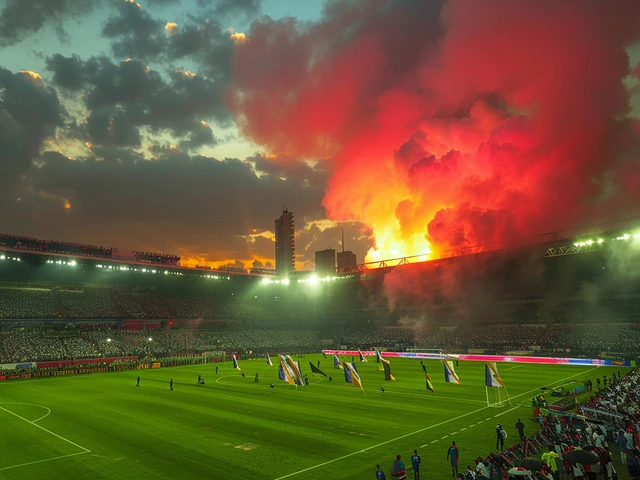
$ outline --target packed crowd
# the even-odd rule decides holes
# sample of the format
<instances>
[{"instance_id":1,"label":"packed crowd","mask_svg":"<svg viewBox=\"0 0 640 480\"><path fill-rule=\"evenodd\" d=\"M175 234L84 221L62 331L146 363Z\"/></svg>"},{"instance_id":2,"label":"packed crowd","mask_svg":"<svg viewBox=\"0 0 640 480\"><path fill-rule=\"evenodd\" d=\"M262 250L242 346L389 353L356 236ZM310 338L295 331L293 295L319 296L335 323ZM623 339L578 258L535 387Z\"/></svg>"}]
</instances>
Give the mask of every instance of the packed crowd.
<instances>
[{"instance_id":1,"label":"packed crowd","mask_svg":"<svg viewBox=\"0 0 640 480\"><path fill-rule=\"evenodd\" d=\"M311 348L317 349L317 333L307 330L188 330L128 330L71 332L67 334L55 334L50 332L30 331L16 331L0 332L0 363L11 363L125 356L153 356L160 357L181 353L198 353L229 350L256 351L278 350L289 351L306 351Z\"/></svg>"},{"instance_id":2,"label":"packed crowd","mask_svg":"<svg viewBox=\"0 0 640 480\"><path fill-rule=\"evenodd\" d=\"M224 300L210 296L200 295L181 296L143 293L130 293L115 289L97 288L84 288L73 290L34 288L25 289L0 288L0 319L174 319L225 319L275 321L288 321L296 318L292 312L277 311L250 299L233 298Z\"/></svg>"},{"instance_id":3,"label":"packed crowd","mask_svg":"<svg viewBox=\"0 0 640 480\"><path fill-rule=\"evenodd\" d=\"M29 361L114 356L130 354L141 355L161 355L186 352L202 352L214 350L249 349L264 351L268 349L282 349L295 350L320 349L322 345L364 350L386 348L404 351L412 348L441 350L452 353L465 353L473 349L502 354L515 351L527 351L536 355L576 356L592 354L595 358L603 351L609 352L608 358L616 358L615 353L629 357L639 355L640 331L639 327L623 325L610 326L604 330L600 327L571 327L530 328L518 326L504 327L491 332L481 329L447 331L429 330L416 331L408 328L382 328L373 330L353 331L342 329L320 332L307 329L213 329L209 327L193 328L197 323L186 329L176 324L173 329L138 330L114 329L105 330L73 329L59 333L34 330L0 332L0 361Z\"/></svg>"},{"instance_id":4,"label":"packed crowd","mask_svg":"<svg viewBox=\"0 0 640 480\"><path fill-rule=\"evenodd\" d=\"M379 347L438 349L454 352L466 352L470 349L477 349L493 351L526 351L532 346L538 347L542 353L552 353L596 356L602 352L614 352L634 355L640 353L640 327L633 325L609 325L605 327L598 325L568 325L544 327L530 327L513 325L490 328L461 328L454 330L441 330L418 325L411 328L382 328L368 331L343 329L333 332L333 339L341 345L363 349Z\"/></svg>"},{"instance_id":5,"label":"packed crowd","mask_svg":"<svg viewBox=\"0 0 640 480\"><path fill-rule=\"evenodd\" d=\"M54 240L42 240L30 237L7 234L0 233L0 245L9 248L50 253L75 255L104 258L111 258L116 249L112 247L106 247Z\"/></svg>"}]
</instances>

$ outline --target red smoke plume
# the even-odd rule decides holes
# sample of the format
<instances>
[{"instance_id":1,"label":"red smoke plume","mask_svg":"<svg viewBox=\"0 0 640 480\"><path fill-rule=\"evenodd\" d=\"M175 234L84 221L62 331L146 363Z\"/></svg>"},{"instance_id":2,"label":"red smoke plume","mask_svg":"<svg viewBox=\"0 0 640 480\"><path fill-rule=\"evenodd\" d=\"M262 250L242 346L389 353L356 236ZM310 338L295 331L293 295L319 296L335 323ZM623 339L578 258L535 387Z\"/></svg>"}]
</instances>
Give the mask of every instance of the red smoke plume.
<instances>
[{"instance_id":1,"label":"red smoke plume","mask_svg":"<svg viewBox=\"0 0 640 480\"><path fill-rule=\"evenodd\" d=\"M339 221L358 220L372 229L378 251L369 252L369 260L426 253L566 228L605 213L616 218L637 188L640 136L637 119L629 118L630 93L622 80L632 73L627 50L640 41L640 2L621 0L541 0L519 1L506 0L426 2L336 0L328 3L322 19L316 23L263 19L252 24L247 43L234 45L230 102L245 136L272 151L300 158L327 159L332 172L324 202L329 218Z\"/></svg>"}]
</instances>

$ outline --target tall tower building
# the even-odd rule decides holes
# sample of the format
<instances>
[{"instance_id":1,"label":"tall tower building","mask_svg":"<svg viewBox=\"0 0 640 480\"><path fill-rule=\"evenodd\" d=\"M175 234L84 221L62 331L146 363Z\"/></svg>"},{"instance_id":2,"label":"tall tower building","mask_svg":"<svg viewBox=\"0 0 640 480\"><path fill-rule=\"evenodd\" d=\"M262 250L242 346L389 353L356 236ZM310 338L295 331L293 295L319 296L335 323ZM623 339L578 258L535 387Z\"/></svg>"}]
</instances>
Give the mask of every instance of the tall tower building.
<instances>
[{"instance_id":1,"label":"tall tower building","mask_svg":"<svg viewBox=\"0 0 640 480\"><path fill-rule=\"evenodd\" d=\"M287 276L295 271L295 249L294 222L293 213L284 209L282 214L279 218L275 220L275 249L276 275L281 276Z\"/></svg>"}]
</instances>

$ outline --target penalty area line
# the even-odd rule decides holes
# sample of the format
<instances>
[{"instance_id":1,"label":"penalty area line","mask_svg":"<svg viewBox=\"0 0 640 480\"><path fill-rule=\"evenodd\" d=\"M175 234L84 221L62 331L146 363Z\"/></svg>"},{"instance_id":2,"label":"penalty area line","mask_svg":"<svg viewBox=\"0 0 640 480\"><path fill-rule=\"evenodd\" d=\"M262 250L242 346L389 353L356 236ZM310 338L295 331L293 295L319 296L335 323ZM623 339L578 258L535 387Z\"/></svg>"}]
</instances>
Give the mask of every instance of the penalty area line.
<instances>
[{"instance_id":1,"label":"penalty area line","mask_svg":"<svg viewBox=\"0 0 640 480\"><path fill-rule=\"evenodd\" d=\"M74 446L83 450L83 453L87 453L91 451L75 443L58 434L55 433L45 428L40 425L33 422L1 406L0 405L0 410L2 410L44 431Z\"/></svg>"},{"instance_id":2,"label":"penalty area line","mask_svg":"<svg viewBox=\"0 0 640 480\"><path fill-rule=\"evenodd\" d=\"M293 477L302 473L316 469L368 451L394 442L423 432L477 413L493 407L486 406L481 408L456 417L441 422L397 437L380 443L342 456L280 477L279 477L274 480L282 480L288 478ZM585 375L585 373L579 373L551 383L552 385L561 383L581 375ZM540 386L534 389L512 397L514 399L527 395L540 389ZM598 365L589 371L590 372L598 368Z\"/></svg>"},{"instance_id":3,"label":"penalty area line","mask_svg":"<svg viewBox=\"0 0 640 480\"><path fill-rule=\"evenodd\" d=\"M32 465L51 461L81 455L88 453L91 451L86 451L78 452L66 455L51 458L40 460L4 467L0 468L0 471L2 471L20 467Z\"/></svg>"}]
</instances>

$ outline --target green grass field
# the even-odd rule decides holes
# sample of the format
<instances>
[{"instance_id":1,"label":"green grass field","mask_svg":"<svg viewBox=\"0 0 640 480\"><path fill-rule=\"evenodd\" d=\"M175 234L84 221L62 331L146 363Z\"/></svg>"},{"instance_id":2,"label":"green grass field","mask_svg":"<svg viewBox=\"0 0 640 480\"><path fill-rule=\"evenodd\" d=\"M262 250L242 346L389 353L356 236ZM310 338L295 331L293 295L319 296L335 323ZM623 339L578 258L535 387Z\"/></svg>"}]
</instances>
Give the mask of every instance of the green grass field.
<instances>
[{"instance_id":1,"label":"green grass field","mask_svg":"<svg viewBox=\"0 0 640 480\"><path fill-rule=\"evenodd\" d=\"M342 373L332 368L332 362L321 355L309 355L301 361L303 372L310 373L308 361L321 361L321 367L334 381L310 374L311 386L298 389L277 380L277 366L269 367L261 361L240 362L245 379L229 363L221 364L218 376L213 365L73 376L0 383L0 479L138 479L187 478L293 480L375 478L375 463L380 463L388 477L394 455L401 454L407 463L414 448L422 455L423 478L446 479L451 475L445 452L453 439L460 448L460 468L495 449L495 424L502 423L509 434L508 443L517 437L514 424L521 416L530 435L538 426L531 418L530 398L542 386L554 386L573 379L594 378L610 371L605 367L535 366L520 364L499 364L499 372L506 383L513 405L500 408L485 406L484 363L461 362L458 370L463 386L444 383L440 362L426 362L436 393L427 391L418 360L392 359L391 366L396 382L385 382L376 362L358 364L366 394L345 382ZM196 385L198 373L204 376L206 385ZM142 378L140 389L134 386L139 373ZM168 379L174 379L174 391L169 390ZM254 383L254 373L259 372L260 383ZM384 383L387 392L379 392Z\"/></svg>"}]
</instances>

